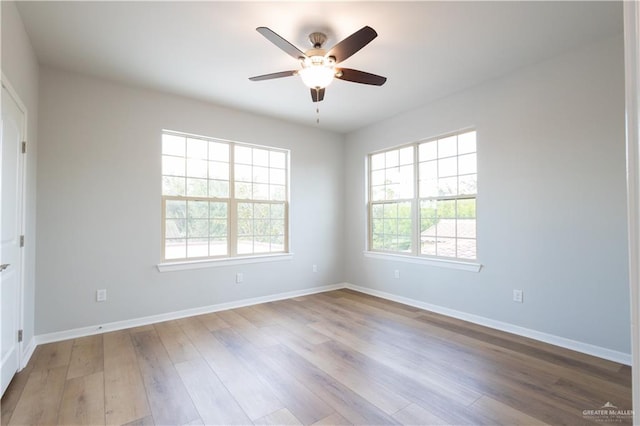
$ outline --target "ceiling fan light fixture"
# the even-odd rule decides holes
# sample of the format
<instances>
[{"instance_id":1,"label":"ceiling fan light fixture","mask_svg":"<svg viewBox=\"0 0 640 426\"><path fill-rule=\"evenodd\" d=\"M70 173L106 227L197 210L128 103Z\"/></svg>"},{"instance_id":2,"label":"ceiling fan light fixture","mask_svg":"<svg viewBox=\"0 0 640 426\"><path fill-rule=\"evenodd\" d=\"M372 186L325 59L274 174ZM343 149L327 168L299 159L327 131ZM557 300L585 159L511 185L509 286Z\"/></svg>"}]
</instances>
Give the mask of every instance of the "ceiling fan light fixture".
<instances>
[{"instance_id":1,"label":"ceiling fan light fixture","mask_svg":"<svg viewBox=\"0 0 640 426\"><path fill-rule=\"evenodd\" d=\"M304 59L302 63L303 68L298 71L298 73L306 86L312 89L321 89L327 87L332 82L336 72L334 67L335 61L332 57L316 56L311 56Z\"/></svg>"}]
</instances>

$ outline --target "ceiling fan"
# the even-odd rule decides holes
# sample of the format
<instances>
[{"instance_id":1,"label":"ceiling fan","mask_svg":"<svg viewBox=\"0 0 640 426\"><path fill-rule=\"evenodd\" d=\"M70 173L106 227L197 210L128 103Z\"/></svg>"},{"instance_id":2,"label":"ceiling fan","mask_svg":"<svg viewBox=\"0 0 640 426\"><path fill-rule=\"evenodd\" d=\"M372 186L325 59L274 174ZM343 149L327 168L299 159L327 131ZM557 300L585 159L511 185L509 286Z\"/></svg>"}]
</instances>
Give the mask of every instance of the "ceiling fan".
<instances>
[{"instance_id":1,"label":"ceiling fan","mask_svg":"<svg viewBox=\"0 0 640 426\"><path fill-rule=\"evenodd\" d=\"M259 81L299 75L305 85L309 87L313 102L318 102L324 100L325 88L336 78L346 81L364 84L380 86L386 82L386 77L348 68L337 67L338 64L346 60L373 40L378 35L372 27L365 26L340 42L327 51L322 47L328 37L323 33L315 32L310 34L309 39L313 47L305 52L302 51L267 27L259 27L255 29L275 45L300 62L301 68L297 70L283 71L248 78L252 81Z\"/></svg>"}]
</instances>

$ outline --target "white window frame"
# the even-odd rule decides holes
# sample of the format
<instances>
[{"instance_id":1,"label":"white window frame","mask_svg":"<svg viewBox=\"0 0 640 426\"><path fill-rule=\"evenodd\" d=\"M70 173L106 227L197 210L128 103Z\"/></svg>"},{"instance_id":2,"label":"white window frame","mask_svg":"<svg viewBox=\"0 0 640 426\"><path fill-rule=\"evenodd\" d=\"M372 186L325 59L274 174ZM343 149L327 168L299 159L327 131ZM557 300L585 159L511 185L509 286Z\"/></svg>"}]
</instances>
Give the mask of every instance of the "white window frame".
<instances>
[{"instance_id":1,"label":"white window frame","mask_svg":"<svg viewBox=\"0 0 640 426\"><path fill-rule=\"evenodd\" d=\"M411 143L393 147L369 153L366 159L367 228L366 247L364 253L365 257L413 263L478 272L482 266L478 261L477 234L477 227L475 233L476 255L474 259L421 254L421 202L428 200L441 201L448 200L459 200L472 199L476 201L476 225L477 223L477 206L478 190L473 194L425 197L420 197L420 177L419 170L420 166L419 149L420 145L455 136L461 135L470 132L476 132L476 144L477 142L477 132L475 128L467 128L462 130L445 134ZM373 194L372 163L373 155L409 148L413 148L413 196L389 200L374 200ZM410 203L412 224L411 231L411 252L395 250L386 250L378 248L373 248L373 211L374 205L401 203ZM476 160L476 185L477 183L477 158ZM456 177L460 176L459 172L456 172ZM460 154L456 153L456 160ZM456 240L460 238L456 233ZM477 143L475 152L477 155Z\"/></svg>"},{"instance_id":2,"label":"white window frame","mask_svg":"<svg viewBox=\"0 0 640 426\"><path fill-rule=\"evenodd\" d=\"M227 140L164 129L161 134L202 140L210 142L223 143L229 147L228 168L228 197L178 195L165 195L163 188L161 192L161 214L162 218L161 243L161 261L157 267L161 272L186 269L196 269L214 266L224 266L236 264L288 260L293 257L289 250L289 241L290 237L289 222L290 151L286 149ZM165 251L166 247L167 231L166 203L171 200L219 202L227 204L227 235L227 252L223 255L211 256L167 258ZM284 200L244 198L236 198L235 185L236 181L234 152L236 147L243 147L285 154L284 169L285 177ZM237 209L239 203L262 204L274 204L283 205L284 212L283 237L283 250L242 254L238 252L238 225L241 220L238 216ZM164 170L160 172L162 181L166 177ZM209 235L206 238L209 243L213 237ZM253 233L253 241L257 237ZM187 174L185 169L185 180Z\"/></svg>"}]
</instances>

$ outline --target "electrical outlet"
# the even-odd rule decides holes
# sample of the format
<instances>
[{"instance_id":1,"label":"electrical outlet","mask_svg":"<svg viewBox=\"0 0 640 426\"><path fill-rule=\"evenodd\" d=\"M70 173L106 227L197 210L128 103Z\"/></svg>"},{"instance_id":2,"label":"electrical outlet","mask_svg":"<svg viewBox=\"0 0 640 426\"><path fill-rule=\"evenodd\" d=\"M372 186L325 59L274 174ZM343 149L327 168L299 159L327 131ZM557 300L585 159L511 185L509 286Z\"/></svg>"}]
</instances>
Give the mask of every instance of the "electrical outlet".
<instances>
[{"instance_id":1,"label":"electrical outlet","mask_svg":"<svg viewBox=\"0 0 640 426\"><path fill-rule=\"evenodd\" d=\"M399 279L400 278L400 274L399 270L395 269L397 270L394 270L394 275L395 279Z\"/></svg>"},{"instance_id":2,"label":"electrical outlet","mask_svg":"<svg viewBox=\"0 0 640 426\"><path fill-rule=\"evenodd\" d=\"M319 272L318 271L317 265L314 264L312 267L312 271L315 273Z\"/></svg>"},{"instance_id":3,"label":"electrical outlet","mask_svg":"<svg viewBox=\"0 0 640 426\"><path fill-rule=\"evenodd\" d=\"M236 276L236 283L242 283L243 281L243 273L237 273Z\"/></svg>"},{"instance_id":4,"label":"electrical outlet","mask_svg":"<svg viewBox=\"0 0 640 426\"><path fill-rule=\"evenodd\" d=\"M523 303L523 291L518 289L514 289L513 292L513 301L519 303Z\"/></svg>"},{"instance_id":5,"label":"electrical outlet","mask_svg":"<svg viewBox=\"0 0 640 426\"><path fill-rule=\"evenodd\" d=\"M100 289L96 290L96 301L99 302L103 302L107 300L107 290L105 289Z\"/></svg>"}]
</instances>

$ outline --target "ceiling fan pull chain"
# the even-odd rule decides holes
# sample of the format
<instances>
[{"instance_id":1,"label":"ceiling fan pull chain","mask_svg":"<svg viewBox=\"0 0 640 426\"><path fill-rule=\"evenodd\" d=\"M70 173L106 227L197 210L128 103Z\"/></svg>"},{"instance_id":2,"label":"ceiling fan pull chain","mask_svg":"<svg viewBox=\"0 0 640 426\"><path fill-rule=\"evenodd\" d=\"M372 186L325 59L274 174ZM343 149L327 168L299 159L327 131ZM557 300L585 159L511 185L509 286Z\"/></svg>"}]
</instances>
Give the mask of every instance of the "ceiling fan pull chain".
<instances>
[{"instance_id":1,"label":"ceiling fan pull chain","mask_svg":"<svg viewBox=\"0 0 640 426\"><path fill-rule=\"evenodd\" d=\"M320 122L319 117L319 103L317 103L316 106L316 112L317 116L316 123L318 126ZM316 88L317 99L321 98L320 97L320 89L318 88Z\"/></svg>"}]
</instances>

